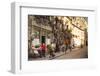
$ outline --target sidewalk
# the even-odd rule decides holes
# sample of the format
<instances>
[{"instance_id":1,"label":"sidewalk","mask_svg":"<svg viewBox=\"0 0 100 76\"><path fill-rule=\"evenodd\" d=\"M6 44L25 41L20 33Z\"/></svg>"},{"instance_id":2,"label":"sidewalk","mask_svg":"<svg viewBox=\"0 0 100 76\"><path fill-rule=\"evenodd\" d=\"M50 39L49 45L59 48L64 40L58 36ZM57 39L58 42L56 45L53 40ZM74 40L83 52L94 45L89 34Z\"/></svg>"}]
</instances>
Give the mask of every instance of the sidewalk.
<instances>
[{"instance_id":1,"label":"sidewalk","mask_svg":"<svg viewBox=\"0 0 100 76\"><path fill-rule=\"evenodd\" d=\"M46 57L38 58L34 58L29 60L48 60L57 59L55 58L59 59L59 57L70 54L70 53L76 50L76 51L82 49L80 48L74 48L74 50L73 48L71 52L70 52L69 48L66 52L67 53L60 51L62 52L59 52L55 53L55 57L50 58L49 56L51 55L46 55ZM66 59L66 58L65 57L65 59Z\"/></svg>"},{"instance_id":2,"label":"sidewalk","mask_svg":"<svg viewBox=\"0 0 100 76\"><path fill-rule=\"evenodd\" d=\"M70 53L73 51L74 50L79 50L81 48L74 48L74 49L73 48L71 52L70 52L69 48L66 52L67 53L60 51L62 52L59 52L55 53L55 57L51 58L48 58L51 60L59 57Z\"/></svg>"}]
</instances>

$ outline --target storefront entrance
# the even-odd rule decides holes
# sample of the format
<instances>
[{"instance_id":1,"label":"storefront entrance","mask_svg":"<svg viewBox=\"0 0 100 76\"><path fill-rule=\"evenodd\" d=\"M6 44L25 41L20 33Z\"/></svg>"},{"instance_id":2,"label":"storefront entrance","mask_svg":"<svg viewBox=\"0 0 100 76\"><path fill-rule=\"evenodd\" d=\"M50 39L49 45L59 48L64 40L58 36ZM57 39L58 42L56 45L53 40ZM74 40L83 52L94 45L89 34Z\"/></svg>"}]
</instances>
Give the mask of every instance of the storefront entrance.
<instances>
[{"instance_id":1,"label":"storefront entrance","mask_svg":"<svg viewBox=\"0 0 100 76\"><path fill-rule=\"evenodd\" d=\"M45 43L46 39L45 35L44 37L43 35L41 38L41 43Z\"/></svg>"}]
</instances>

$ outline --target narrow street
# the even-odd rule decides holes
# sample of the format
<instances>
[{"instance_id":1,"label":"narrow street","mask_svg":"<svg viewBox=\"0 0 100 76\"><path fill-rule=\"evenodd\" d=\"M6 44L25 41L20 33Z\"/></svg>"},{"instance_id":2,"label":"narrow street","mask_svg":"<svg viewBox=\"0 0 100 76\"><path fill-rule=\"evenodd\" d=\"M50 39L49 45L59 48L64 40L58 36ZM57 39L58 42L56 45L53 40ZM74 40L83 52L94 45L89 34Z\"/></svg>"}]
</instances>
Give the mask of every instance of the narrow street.
<instances>
[{"instance_id":1,"label":"narrow street","mask_svg":"<svg viewBox=\"0 0 100 76\"><path fill-rule=\"evenodd\" d=\"M29 15L28 18L29 23L28 24L28 29L29 27L28 32L28 58L29 62L31 60L54 60L58 59L56 60L63 59L75 59L84 58L88 58L88 32L87 28L88 24L88 17L74 16L52 16L44 15L46 16L42 15ZM70 48L75 47L75 48L70 51L68 48L72 49ZM66 53L64 52L67 51Z\"/></svg>"},{"instance_id":2,"label":"narrow street","mask_svg":"<svg viewBox=\"0 0 100 76\"><path fill-rule=\"evenodd\" d=\"M39 58L32 58L29 60L52 60L57 59L55 60L64 59L75 59L84 58L88 58L88 48L86 47L82 47L84 48L76 48L72 49L71 53L70 50L67 50L66 54L63 52L61 52L55 53L55 57L53 58L49 58L49 55L48 55L44 58L45 57Z\"/></svg>"},{"instance_id":3,"label":"narrow street","mask_svg":"<svg viewBox=\"0 0 100 76\"><path fill-rule=\"evenodd\" d=\"M88 58L88 57L87 53L88 55L87 48L88 47L83 47L85 48L77 48L72 50L71 52L69 51L65 54L56 58L57 59L71 59L84 58Z\"/></svg>"}]
</instances>

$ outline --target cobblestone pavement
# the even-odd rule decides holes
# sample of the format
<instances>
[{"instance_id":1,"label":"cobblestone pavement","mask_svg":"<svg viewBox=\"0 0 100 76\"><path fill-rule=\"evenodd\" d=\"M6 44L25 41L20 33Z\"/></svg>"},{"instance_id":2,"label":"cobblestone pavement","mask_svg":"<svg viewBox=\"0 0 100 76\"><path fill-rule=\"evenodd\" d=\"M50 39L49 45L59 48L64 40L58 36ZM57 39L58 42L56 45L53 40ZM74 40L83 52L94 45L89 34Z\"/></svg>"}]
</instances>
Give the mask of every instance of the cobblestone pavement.
<instances>
[{"instance_id":1,"label":"cobblestone pavement","mask_svg":"<svg viewBox=\"0 0 100 76\"><path fill-rule=\"evenodd\" d=\"M73 51L67 50L66 54L63 52L61 52L55 53L55 57L51 58L50 59L48 54L46 57L38 58L32 58L29 60L49 60L58 59L56 60L61 59L75 59L84 58L88 58L88 48L86 47L82 47L84 48L75 48L71 50Z\"/></svg>"}]
</instances>

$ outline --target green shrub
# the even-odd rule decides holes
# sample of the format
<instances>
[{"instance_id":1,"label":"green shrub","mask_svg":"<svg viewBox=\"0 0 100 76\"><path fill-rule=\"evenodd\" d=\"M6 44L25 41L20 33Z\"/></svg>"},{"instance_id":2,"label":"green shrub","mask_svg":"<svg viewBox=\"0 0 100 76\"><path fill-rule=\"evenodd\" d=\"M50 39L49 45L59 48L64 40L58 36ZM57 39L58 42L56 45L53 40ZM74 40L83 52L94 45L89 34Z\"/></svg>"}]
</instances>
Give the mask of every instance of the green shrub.
<instances>
[{"instance_id":1,"label":"green shrub","mask_svg":"<svg viewBox=\"0 0 100 76\"><path fill-rule=\"evenodd\" d=\"M41 46L39 45L35 45L35 48L39 48Z\"/></svg>"}]
</instances>

